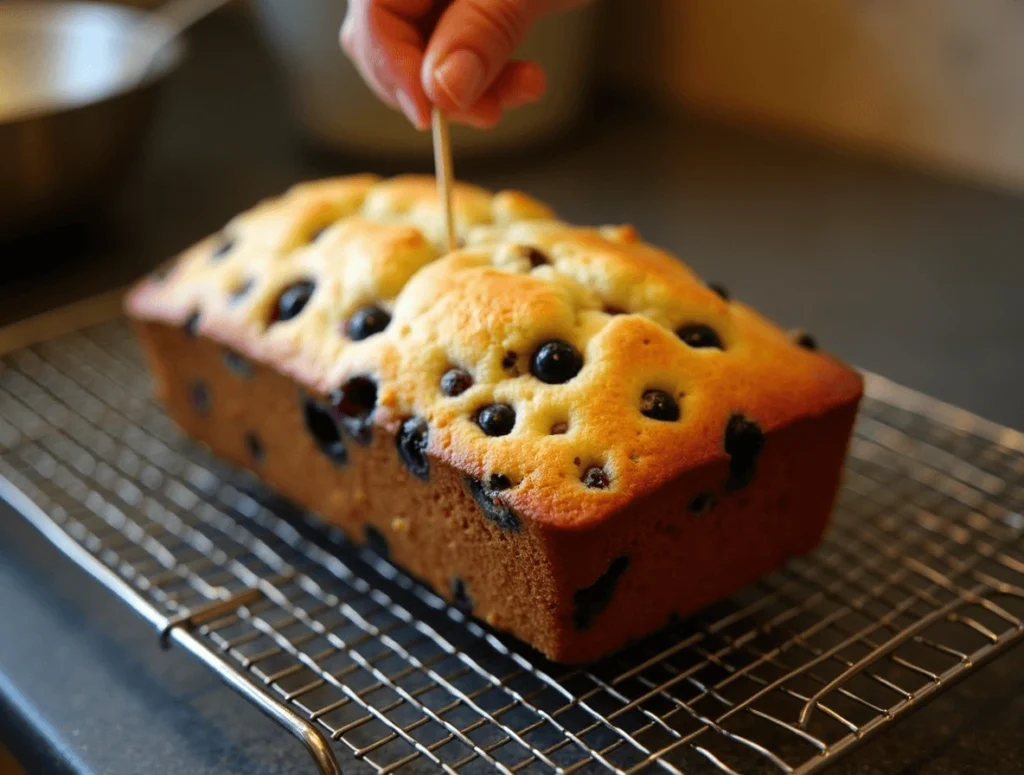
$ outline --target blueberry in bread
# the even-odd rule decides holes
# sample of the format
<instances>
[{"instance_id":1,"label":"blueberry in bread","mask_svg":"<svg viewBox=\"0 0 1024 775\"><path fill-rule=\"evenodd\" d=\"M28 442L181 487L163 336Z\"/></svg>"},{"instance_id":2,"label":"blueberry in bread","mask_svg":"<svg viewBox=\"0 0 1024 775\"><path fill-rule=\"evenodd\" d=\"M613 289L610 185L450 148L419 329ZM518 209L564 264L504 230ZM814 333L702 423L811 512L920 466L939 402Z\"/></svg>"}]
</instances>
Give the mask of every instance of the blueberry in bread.
<instances>
[{"instance_id":1,"label":"blueberry in bread","mask_svg":"<svg viewBox=\"0 0 1024 775\"><path fill-rule=\"evenodd\" d=\"M708 286L677 259L642 242L630 227L580 228L558 221L547 207L521 194L458 186L454 198L461 249L447 255L442 246L444 221L431 178L357 176L303 184L244 213L134 289L126 304L147 352L157 392L178 424L222 457L253 470L277 490L403 566L461 608L563 662L593 660L746 584L817 544L827 523L861 391L859 375L820 351L808 336L786 334L717 286Z\"/></svg>"}]
</instances>

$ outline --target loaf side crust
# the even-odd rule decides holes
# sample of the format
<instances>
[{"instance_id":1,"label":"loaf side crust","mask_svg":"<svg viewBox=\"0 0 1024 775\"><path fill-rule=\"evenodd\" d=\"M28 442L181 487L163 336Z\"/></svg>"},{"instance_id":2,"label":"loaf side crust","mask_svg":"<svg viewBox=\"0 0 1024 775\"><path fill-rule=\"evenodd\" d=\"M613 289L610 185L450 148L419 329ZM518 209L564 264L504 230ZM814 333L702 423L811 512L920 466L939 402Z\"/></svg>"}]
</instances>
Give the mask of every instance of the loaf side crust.
<instances>
[{"instance_id":1,"label":"loaf side crust","mask_svg":"<svg viewBox=\"0 0 1024 775\"><path fill-rule=\"evenodd\" d=\"M368 541L441 595L499 630L512 633L557 662L583 663L608 654L664 625L672 616L684 616L750 583L792 556L812 550L825 530L857 405L848 403L767 433L755 477L740 490L722 491L730 471L726 460L715 460L684 472L602 520L588 524L521 518L514 530L489 518L473 494L473 478L441 457L431 455L426 479L413 475L397 453L395 432L379 426L358 441L346 436L344 462L327 457L309 433L303 411L310 398L308 388L270 366L238 360L236 353L210 338L196 338L180 326L156 321L137 321L136 328L153 371L156 393L183 430L226 460L250 470L279 492L343 529L358 542Z\"/></svg>"}]
</instances>

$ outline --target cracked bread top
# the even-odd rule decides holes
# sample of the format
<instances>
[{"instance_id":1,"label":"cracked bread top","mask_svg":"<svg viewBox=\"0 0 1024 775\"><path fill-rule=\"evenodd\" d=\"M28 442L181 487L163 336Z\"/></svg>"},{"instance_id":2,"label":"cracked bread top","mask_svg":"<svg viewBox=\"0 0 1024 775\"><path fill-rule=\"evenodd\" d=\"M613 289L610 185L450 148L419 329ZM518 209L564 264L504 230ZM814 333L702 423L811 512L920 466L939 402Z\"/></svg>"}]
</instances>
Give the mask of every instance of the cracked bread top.
<instances>
[{"instance_id":1,"label":"cracked bread top","mask_svg":"<svg viewBox=\"0 0 1024 775\"><path fill-rule=\"evenodd\" d=\"M487 513L577 527L600 519L685 471L716 460L731 461L725 491L740 489L753 474L756 460L771 430L858 400L862 386L859 374L815 349L810 338L788 334L718 288L711 288L674 257L642 242L631 227L579 228L558 221L546 206L522 194L457 185L454 197L460 250L444 253L442 213L432 178L407 176L386 180L364 175L301 184L233 219L222 232L199 243L135 288L126 301L130 316L184 327L291 376L318 397L343 429L354 420L398 434L398 453L418 476L429 477L429 459L440 459L467 473Z\"/></svg>"}]
</instances>

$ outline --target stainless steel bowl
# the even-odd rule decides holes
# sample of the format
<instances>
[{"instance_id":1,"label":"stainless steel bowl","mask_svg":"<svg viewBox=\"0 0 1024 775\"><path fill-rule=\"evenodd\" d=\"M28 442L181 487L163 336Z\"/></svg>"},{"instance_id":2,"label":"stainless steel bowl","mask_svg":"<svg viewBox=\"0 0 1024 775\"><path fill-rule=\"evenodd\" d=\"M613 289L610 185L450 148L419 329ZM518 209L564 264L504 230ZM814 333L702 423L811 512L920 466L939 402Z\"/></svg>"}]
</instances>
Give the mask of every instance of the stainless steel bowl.
<instances>
[{"instance_id":1,"label":"stainless steel bowl","mask_svg":"<svg viewBox=\"0 0 1024 775\"><path fill-rule=\"evenodd\" d=\"M0 233L8 234L30 228L109 194L138 159L149 134L161 84L181 59L183 47L177 38L166 44L157 23L139 24L148 17L140 11L110 4L89 2L27 2L20 0L0 0ZM155 48L163 47L145 78L131 78L129 54L138 52L139 36L149 36Z\"/></svg>"}]
</instances>

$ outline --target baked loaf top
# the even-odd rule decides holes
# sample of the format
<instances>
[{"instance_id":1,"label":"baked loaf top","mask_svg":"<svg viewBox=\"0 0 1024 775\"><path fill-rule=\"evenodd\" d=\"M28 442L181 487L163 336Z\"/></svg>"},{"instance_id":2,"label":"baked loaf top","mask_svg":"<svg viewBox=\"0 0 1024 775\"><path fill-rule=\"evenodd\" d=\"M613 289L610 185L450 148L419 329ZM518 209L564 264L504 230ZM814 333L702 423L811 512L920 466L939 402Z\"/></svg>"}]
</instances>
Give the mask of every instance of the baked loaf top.
<instances>
[{"instance_id":1,"label":"baked loaf top","mask_svg":"<svg viewBox=\"0 0 1024 775\"><path fill-rule=\"evenodd\" d=\"M460 185L455 190L456 223L462 248L447 256L442 248L443 218L432 178L355 176L298 185L281 197L259 204L137 286L127 301L131 316L179 325L291 376L326 403L356 438L379 427L397 434L398 453L417 477L428 478L431 457L446 461L471 477L488 517L515 530L524 518L566 527L589 525L688 469L718 460L731 461L725 491L740 489L754 474L755 460L771 430L857 400L862 389L859 374L815 350L808 337L789 335L719 289L711 288L674 257L641 242L632 227L577 228L555 220L549 208L524 195Z\"/></svg>"}]
</instances>

